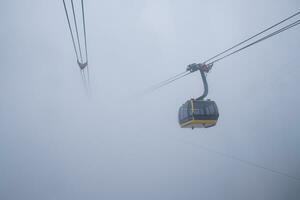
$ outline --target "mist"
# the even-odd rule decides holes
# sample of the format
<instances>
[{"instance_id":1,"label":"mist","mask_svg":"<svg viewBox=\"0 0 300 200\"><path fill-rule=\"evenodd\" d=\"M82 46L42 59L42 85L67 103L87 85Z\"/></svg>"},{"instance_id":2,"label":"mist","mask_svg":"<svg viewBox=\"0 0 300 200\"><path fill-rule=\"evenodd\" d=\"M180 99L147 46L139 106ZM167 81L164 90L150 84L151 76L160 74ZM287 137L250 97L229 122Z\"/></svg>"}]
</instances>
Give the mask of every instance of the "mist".
<instances>
[{"instance_id":1,"label":"mist","mask_svg":"<svg viewBox=\"0 0 300 200\"><path fill-rule=\"evenodd\" d=\"M190 199L300 199L300 182L296 180L219 155L215 151L239 158L300 178L300 130L298 122L300 115L300 95L298 87L300 76L300 63L298 59L300 47L298 26L217 63L207 77L209 85L209 98L218 104L220 115L217 126L209 129L181 129L177 120L179 107L187 100L201 95L203 89L200 74L195 73L147 95L139 96L140 92L153 85L185 70L188 64L202 62L212 56L290 15L299 11L300 2L295 0L262 1L256 0L201 1L157 0L100 1L92 0L85 1L90 78L90 94L86 92L80 76L64 11L62 1L29 0L25 1L0 1L0 50L1 56L0 81L0 200L28 200L43 199L47 200L116 199Z\"/></svg>"}]
</instances>

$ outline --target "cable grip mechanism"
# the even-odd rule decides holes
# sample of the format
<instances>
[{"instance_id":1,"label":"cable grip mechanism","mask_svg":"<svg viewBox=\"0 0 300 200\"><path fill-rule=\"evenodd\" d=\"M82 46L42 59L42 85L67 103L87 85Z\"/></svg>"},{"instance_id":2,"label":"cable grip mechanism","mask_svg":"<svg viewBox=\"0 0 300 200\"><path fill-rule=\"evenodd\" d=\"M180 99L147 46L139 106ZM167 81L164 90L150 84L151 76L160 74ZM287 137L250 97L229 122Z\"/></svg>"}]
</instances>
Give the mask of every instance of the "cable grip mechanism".
<instances>
[{"instance_id":1,"label":"cable grip mechanism","mask_svg":"<svg viewBox=\"0 0 300 200\"><path fill-rule=\"evenodd\" d=\"M77 59L77 63L81 70L83 70L86 66L87 68L88 62L82 63L78 60Z\"/></svg>"},{"instance_id":2,"label":"cable grip mechanism","mask_svg":"<svg viewBox=\"0 0 300 200\"><path fill-rule=\"evenodd\" d=\"M203 72L207 73L212 69L213 65L213 63L208 64L202 63L198 64L194 63L189 65L188 65L186 69L186 71L188 71L192 73L199 70L199 71L203 71Z\"/></svg>"}]
</instances>

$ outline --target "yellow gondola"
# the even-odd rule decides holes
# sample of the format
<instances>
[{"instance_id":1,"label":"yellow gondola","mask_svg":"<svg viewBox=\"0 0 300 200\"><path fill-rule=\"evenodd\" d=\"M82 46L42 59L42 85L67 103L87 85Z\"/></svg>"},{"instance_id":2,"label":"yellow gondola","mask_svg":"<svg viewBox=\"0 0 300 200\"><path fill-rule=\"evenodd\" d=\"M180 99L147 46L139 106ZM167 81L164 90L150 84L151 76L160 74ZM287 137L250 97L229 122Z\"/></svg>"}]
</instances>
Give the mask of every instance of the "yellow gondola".
<instances>
[{"instance_id":1,"label":"yellow gondola","mask_svg":"<svg viewBox=\"0 0 300 200\"><path fill-rule=\"evenodd\" d=\"M217 105L214 101L206 100L204 100L208 93L208 86L205 74L206 73L211 69L212 65L198 64L193 64L188 66L187 71L193 72L197 70L199 70L200 71L204 86L204 91L203 95L196 99L193 99L189 100L184 104L180 107L178 117L181 128L207 128L215 126L218 120L219 116Z\"/></svg>"}]
</instances>

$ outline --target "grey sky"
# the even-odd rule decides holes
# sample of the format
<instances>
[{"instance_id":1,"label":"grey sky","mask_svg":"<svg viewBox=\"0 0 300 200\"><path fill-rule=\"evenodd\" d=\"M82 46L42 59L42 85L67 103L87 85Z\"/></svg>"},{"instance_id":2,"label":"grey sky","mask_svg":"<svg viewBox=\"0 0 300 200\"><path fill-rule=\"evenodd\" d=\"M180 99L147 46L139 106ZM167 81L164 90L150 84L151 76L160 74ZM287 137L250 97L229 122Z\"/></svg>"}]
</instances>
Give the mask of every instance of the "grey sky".
<instances>
[{"instance_id":1,"label":"grey sky","mask_svg":"<svg viewBox=\"0 0 300 200\"><path fill-rule=\"evenodd\" d=\"M0 200L26 200L43 199L47 200L112 199L267 199L300 199L300 182L283 177L203 150L202 145L300 178L300 130L298 121L300 114L298 83L300 79L299 40L300 27L296 27L216 64L208 77L210 89L209 97L217 102L220 112L219 122L215 128L191 130L180 129L177 122L177 112L180 105L190 98L199 96L202 89L200 75L195 73L145 97L139 99L135 94L152 85L185 70L186 65L204 60L222 50L298 11L300 7L300 2L296 0L243 0L211 1L148 0L108 1L86 0L86 10L92 94L87 98L83 88L64 13L62 1L29 0L25 1L0 1L0 40L1 44L0 91Z\"/></svg>"}]
</instances>

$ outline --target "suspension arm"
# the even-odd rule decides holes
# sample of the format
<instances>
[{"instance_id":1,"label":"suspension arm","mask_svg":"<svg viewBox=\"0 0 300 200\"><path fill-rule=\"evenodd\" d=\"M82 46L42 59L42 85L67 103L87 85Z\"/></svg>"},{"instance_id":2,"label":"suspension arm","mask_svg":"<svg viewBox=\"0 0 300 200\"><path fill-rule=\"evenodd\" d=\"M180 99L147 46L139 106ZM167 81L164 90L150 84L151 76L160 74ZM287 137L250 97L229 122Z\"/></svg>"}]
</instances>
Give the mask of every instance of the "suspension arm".
<instances>
[{"instance_id":1,"label":"suspension arm","mask_svg":"<svg viewBox=\"0 0 300 200\"><path fill-rule=\"evenodd\" d=\"M187 69L186 70L191 72L191 73L199 70L200 72L203 83L204 89L203 93L199 98L198 96L197 100L203 100L208 94L208 85L206 77L206 73L207 73L211 70L212 66L212 64L207 64L209 65L203 64L194 64L196 63L188 65Z\"/></svg>"}]
</instances>

